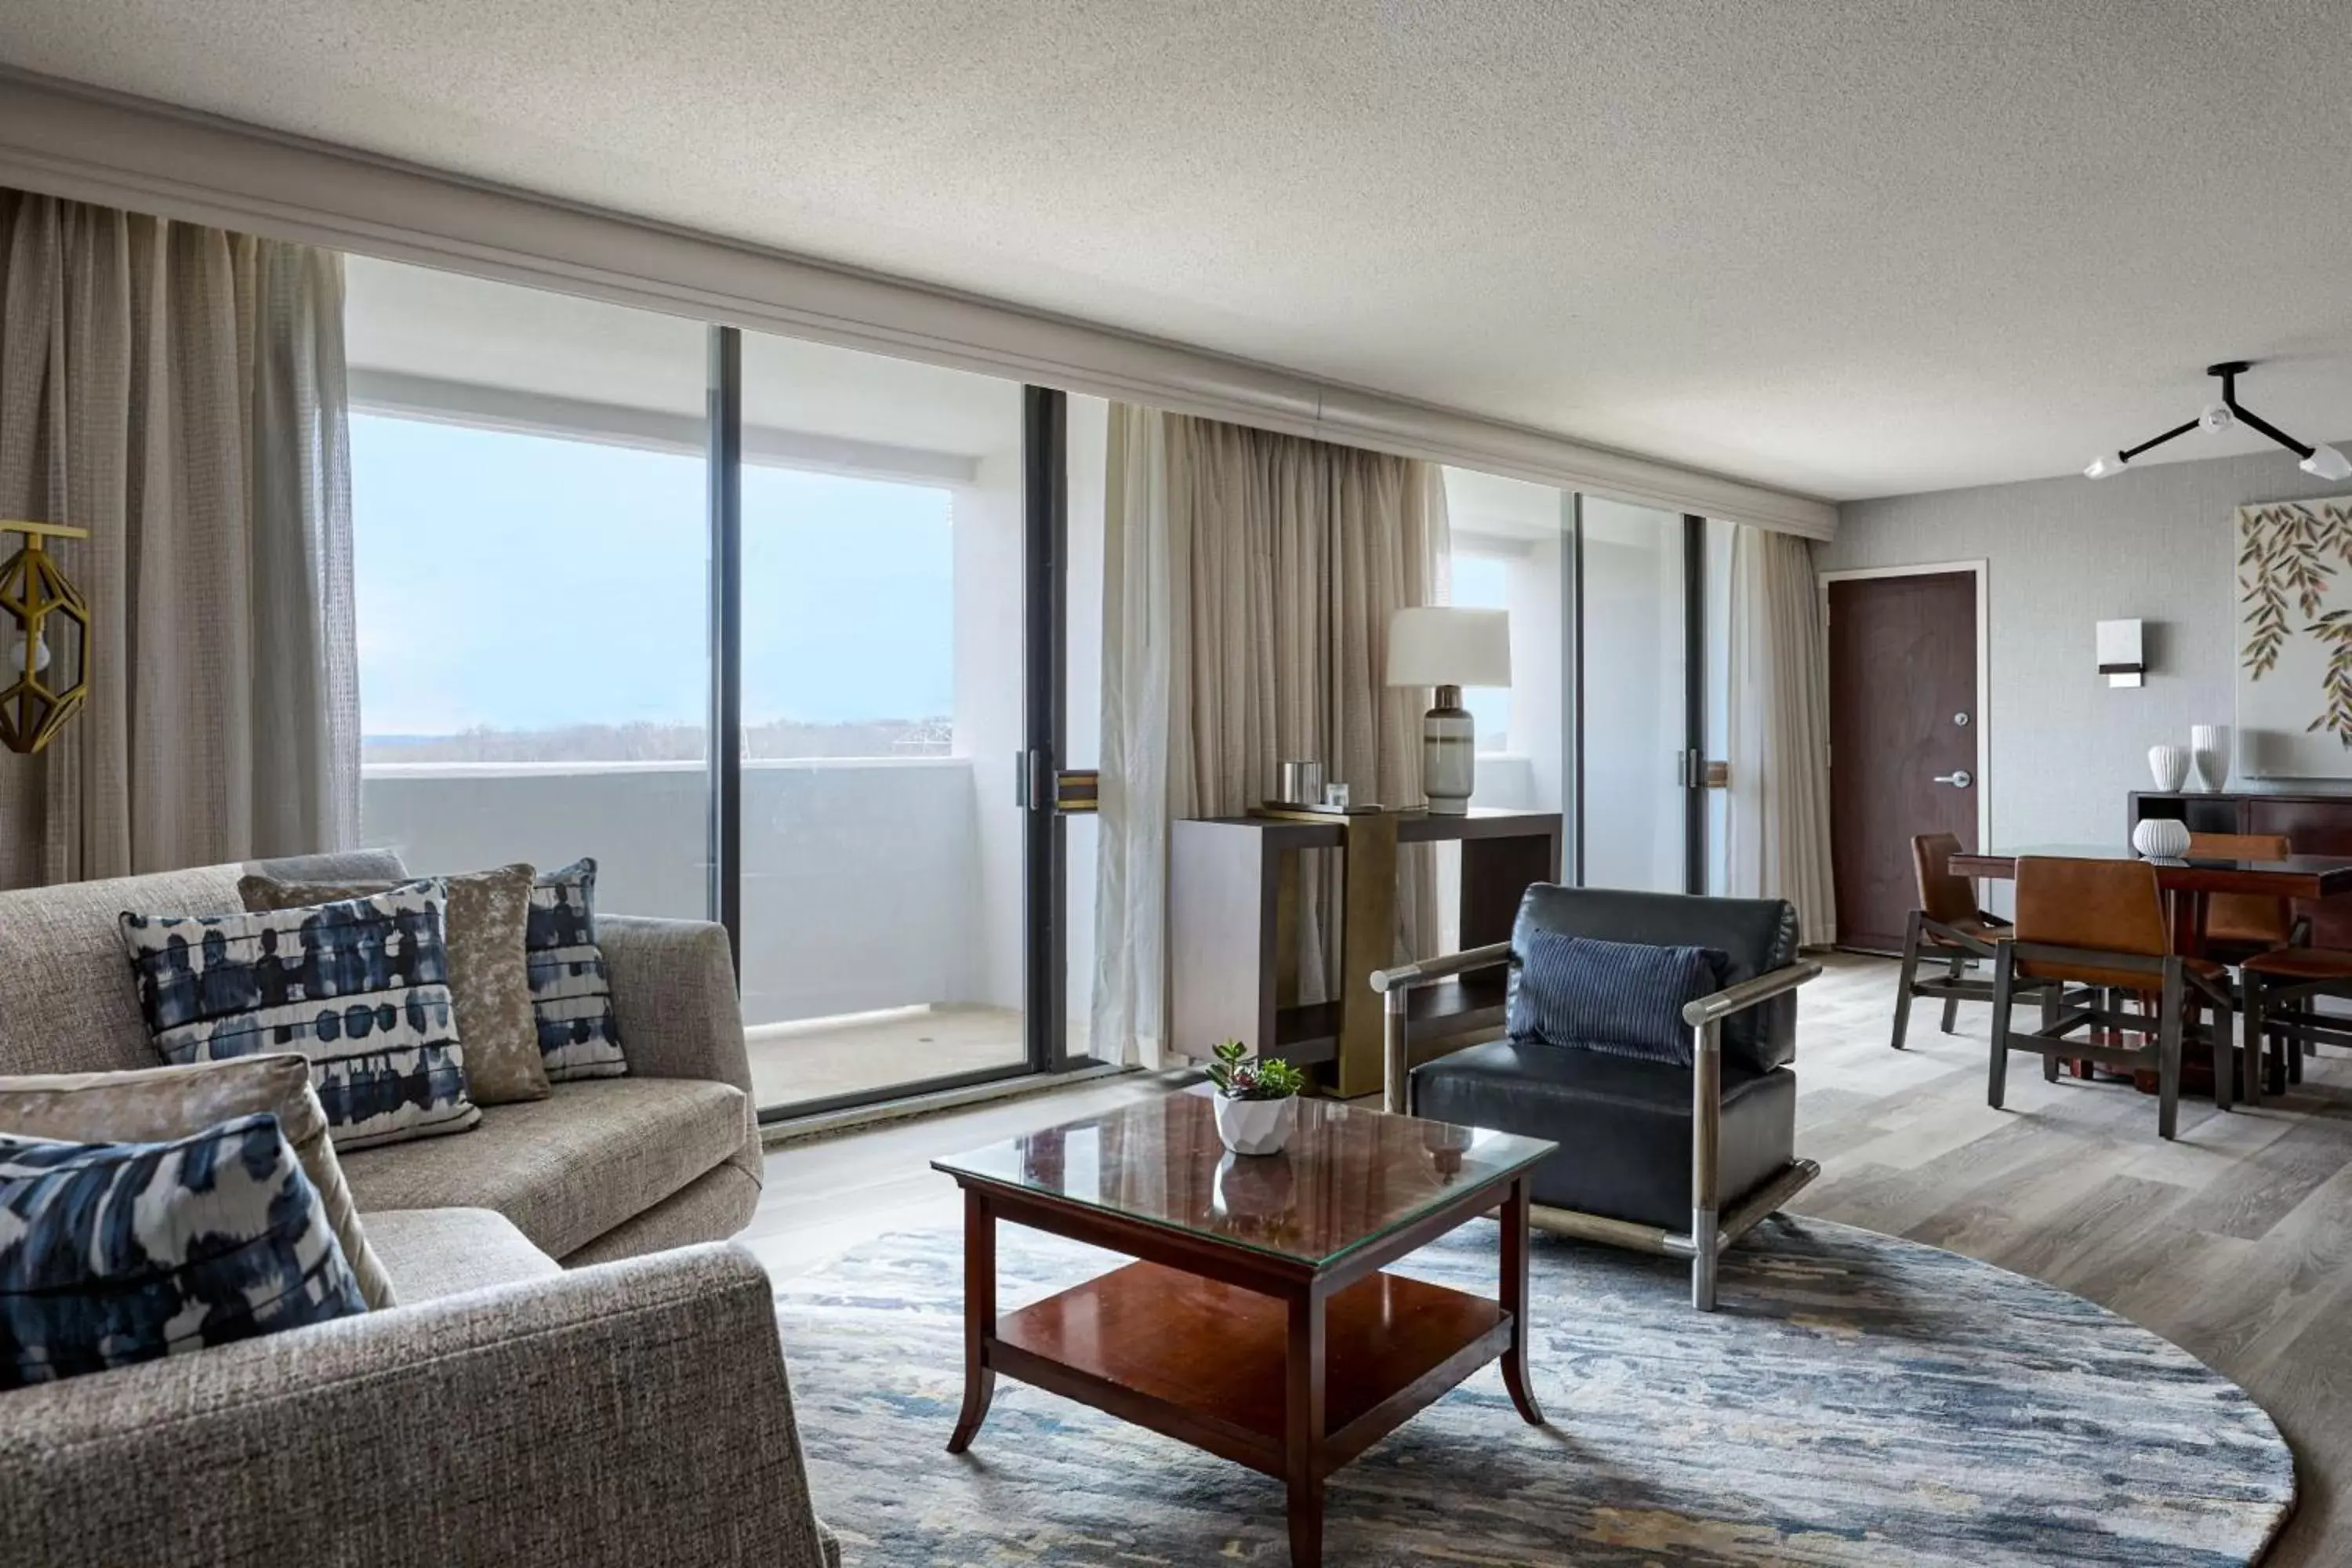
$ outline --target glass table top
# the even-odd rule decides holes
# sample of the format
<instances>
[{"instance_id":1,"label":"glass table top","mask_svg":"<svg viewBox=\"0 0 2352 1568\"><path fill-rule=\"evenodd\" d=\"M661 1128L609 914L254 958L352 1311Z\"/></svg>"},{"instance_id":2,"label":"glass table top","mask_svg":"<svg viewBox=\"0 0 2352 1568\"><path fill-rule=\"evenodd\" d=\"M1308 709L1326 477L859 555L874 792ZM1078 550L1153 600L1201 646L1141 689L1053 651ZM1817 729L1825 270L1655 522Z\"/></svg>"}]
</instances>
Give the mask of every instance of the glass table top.
<instances>
[{"instance_id":1,"label":"glass table top","mask_svg":"<svg viewBox=\"0 0 2352 1568\"><path fill-rule=\"evenodd\" d=\"M1320 1267L1406 1226L1470 1188L1527 1170L1557 1149L1550 1142L1402 1116L1330 1100L1300 1099L1297 1125L1283 1152L1244 1157L1226 1152L1216 1131L1212 1090L1202 1086L1049 1128L932 1163L947 1173L1057 1199Z\"/></svg>"}]
</instances>

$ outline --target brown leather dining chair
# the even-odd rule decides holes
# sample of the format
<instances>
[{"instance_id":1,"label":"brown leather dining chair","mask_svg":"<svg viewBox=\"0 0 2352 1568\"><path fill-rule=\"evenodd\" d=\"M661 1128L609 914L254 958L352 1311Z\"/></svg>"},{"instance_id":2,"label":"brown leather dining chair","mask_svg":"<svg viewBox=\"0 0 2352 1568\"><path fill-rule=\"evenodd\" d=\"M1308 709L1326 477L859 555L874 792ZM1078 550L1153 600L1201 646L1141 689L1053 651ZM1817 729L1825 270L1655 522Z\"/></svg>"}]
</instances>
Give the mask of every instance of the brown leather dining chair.
<instances>
[{"instance_id":1,"label":"brown leather dining chair","mask_svg":"<svg viewBox=\"0 0 2352 1568\"><path fill-rule=\"evenodd\" d=\"M2137 860L2021 857L2016 863L2016 917L2011 939L1997 943L1988 1100L1997 1110L2004 1103L2008 1054L2024 1050L2042 1057L2044 1079L2056 1079L2061 1058L2084 1059L2125 1069L2155 1069L2158 1079L2158 1131L2167 1140L2176 1137L2181 1058L2189 1043L2203 1044L2212 1054L2217 1107L2226 1112L2231 1106L2234 1002L2222 964L2175 952L2154 867ZM2015 1002L2030 987L2037 988L2043 1016L2040 1028L2018 1033L2010 1026ZM2116 993L2154 991L2157 1016L2122 1013L2112 1005ZM2151 1030L2154 1038L2140 1047L2121 1046L2122 1030ZM2190 1022L2191 1002L2210 1011L2210 1021ZM2091 988L2061 997L2064 984Z\"/></svg>"},{"instance_id":2,"label":"brown leather dining chair","mask_svg":"<svg viewBox=\"0 0 2352 1568\"><path fill-rule=\"evenodd\" d=\"M1992 1002L1994 990L1990 979L1969 979L1968 967L1973 961L1991 962L1997 942L2010 934L2010 924L1979 907L1974 882L1949 870L1949 859L1963 847L1955 835L1941 833L1914 837L1911 843L1918 904L1909 916L1898 978L1891 1046L1903 1050L1914 996L1942 1000L1941 1032L1954 1033L1959 1001ZM1923 963L1933 966L1925 979L1918 973Z\"/></svg>"},{"instance_id":3,"label":"brown leather dining chair","mask_svg":"<svg viewBox=\"0 0 2352 1568\"><path fill-rule=\"evenodd\" d=\"M2203 931L2209 952L2228 962L2289 944L2294 929L2291 900L2258 894L2211 894L2207 902ZM2284 835L2190 833L2187 858L2283 860L2292 854L2290 840Z\"/></svg>"}]
</instances>

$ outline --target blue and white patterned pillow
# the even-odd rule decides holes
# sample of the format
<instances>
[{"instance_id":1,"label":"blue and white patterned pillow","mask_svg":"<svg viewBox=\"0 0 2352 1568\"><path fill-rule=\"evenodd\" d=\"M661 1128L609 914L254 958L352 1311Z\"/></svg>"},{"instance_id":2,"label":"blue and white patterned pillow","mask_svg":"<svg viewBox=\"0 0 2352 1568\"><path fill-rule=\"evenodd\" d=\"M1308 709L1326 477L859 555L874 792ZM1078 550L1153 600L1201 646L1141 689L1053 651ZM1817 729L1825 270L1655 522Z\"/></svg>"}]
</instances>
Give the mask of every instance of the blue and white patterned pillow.
<instances>
[{"instance_id":1,"label":"blue and white patterned pillow","mask_svg":"<svg viewBox=\"0 0 2352 1568\"><path fill-rule=\"evenodd\" d=\"M623 1076L627 1070L613 1005L607 968L595 939L593 900L596 861L585 858L565 868L541 875L531 891L526 942L531 997L543 1063L551 1083Z\"/></svg>"},{"instance_id":2,"label":"blue and white patterned pillow","mask_svg":"<svg viewBox=\"0 0 2352 1568\"><path fill-rule=\"evenodd\" d=\"M1691 1032L1681 1015L1684 1005L1717 990L1726 955L1707 948L1614 942L1536 929L1526 935L1507 998L1507 1028L1511 1038L1592 1049L1687 1066L1691 1063Z\"/></svg>"},{"instance_id":3,"label":"blue and white patterned pillow","mask_svg":"<svg viewBox=\"0 0 2352 1568\"><path fill-rule=\"evenodd\" d=\"M367 1310L319 1196L272 1113L231 1120L185 1138L154 1143L89 1144L0 1135L0 1389L47 1382L295 1328Z\"/></svg>"},{"instance_id":4,"label":"blue and white patterned pillow","mask_svg":"<svg viewBox=\"0 0 2352 1568\"><path fill-rule=\"evenodd\" d=\"M382 894L284 910L211 916L121 915L121 929L153 1041L165 1062L182 1064L292 1049L306 1057L334 1144L347 1150L470 1129L481 1115L467 1095L462 1048L449 994L444 931L446 883L428 879Z\"/></svg>"}]
</instances>

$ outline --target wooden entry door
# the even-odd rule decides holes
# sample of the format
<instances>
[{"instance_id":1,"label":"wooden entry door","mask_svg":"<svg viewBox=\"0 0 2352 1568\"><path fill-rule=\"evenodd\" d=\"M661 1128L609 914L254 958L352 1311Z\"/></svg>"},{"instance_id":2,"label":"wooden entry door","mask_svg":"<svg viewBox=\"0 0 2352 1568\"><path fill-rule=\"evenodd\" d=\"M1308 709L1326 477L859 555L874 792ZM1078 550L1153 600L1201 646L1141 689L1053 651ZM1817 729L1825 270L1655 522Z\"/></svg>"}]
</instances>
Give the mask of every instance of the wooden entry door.
<instances>
[{"instance_id":1,"label":"wooden entry door","mask_svg":"<svg viewBox=\"0 0 2352 1568\"><path fill-rule=\"evenodd\" d=\"M1968 848L1977 848L1979 791L1976 578L1973 573L1955 572L1834 580L1828 584L1833 875L1840 944L1871 951L1899 952L1909 911L1917 903L1909 842L1916 835L1949 831Z\"/></svg>"}]
</instances>

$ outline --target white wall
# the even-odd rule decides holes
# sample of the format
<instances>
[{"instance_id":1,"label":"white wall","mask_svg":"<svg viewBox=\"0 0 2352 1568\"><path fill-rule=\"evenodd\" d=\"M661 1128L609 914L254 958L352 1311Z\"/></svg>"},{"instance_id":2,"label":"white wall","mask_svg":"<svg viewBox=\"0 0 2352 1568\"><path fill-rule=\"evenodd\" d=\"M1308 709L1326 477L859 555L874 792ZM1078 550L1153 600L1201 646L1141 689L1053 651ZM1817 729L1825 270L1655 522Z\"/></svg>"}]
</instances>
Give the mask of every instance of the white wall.
<instances>
[{"instance_id":1,"label":"white wall","mask_svg":"<svg viewBox=\"0 0 2352 1568\"><path fill-rule=\"evenodd\" d=\"M749 761L744 763L743 1005L746 1023L758 1024L919 1004L992 1000L971 934L984 924L973 762L961 758ZM446 872L525 860L549 870L588 854L599 860L599 912L707 918L708 836L703 764L685 763L404 764L367 768L362 780L363 841L397 850L412 872Z\"/></svg>"},{"instance_id":2,"label":"white wall","mask_svg":"<svg viewBox=\"0 0 2352 1568\"><path fill-rule=\"evenodd\" d=\"M1989 563L1988 800L1993 845L2120 840L2129 789L2152 787L2145 753L2157 742L2186 744L2193 723L2233 723L2235 626L2234 509L2244 504L2352 492L2352 484L2314 481L2284 453L2137 467L2109 481L2072 478L1867 500L1843 505L1838 540L1812 546L1816 570L1980 560ZM2111 689L2095 668L2094 623L2133 616L2146 620L2150 672L2141 689ZM2233 787L2261 788L2257 781L2233 780Z\"/></svg>"}]
</instances>

